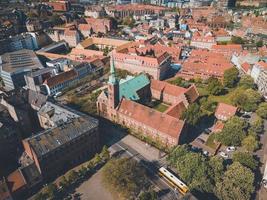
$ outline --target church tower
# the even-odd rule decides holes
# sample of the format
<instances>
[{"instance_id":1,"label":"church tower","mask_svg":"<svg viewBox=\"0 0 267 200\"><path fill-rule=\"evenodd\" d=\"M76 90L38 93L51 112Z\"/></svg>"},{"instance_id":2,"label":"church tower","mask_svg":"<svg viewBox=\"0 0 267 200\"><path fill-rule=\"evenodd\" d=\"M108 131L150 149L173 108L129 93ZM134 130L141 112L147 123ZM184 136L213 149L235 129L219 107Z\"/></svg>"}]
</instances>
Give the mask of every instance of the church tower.
<instances>
[{"instance_id":1,"label":"church tower","mask_svg":"<svg viewBox=\"0 0 267 200\"><path fill-rule=\"evenodd\" d=\"M118 106L119 102L119 81L118 81L116 76L115 67L114 59L112 56L112 60L110 68L110 74L108 84L108 105L109 109L114 109Z\"/></svg>"}]
</instances>

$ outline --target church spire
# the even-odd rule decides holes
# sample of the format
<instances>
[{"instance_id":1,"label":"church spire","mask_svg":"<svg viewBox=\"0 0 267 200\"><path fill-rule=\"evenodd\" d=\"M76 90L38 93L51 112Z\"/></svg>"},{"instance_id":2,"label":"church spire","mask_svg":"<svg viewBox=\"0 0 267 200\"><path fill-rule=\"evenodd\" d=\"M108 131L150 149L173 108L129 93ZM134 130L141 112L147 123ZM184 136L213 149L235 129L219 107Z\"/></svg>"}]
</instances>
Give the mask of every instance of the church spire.
<instances>
[{"instance_id":1,"label":"church spire","mask_svg":"<svg viewBox=\"0 0 267 200\"><path fill-rule=\"evenodd\" d=\"M115 69L115 64L113 54L111 58L112 60L110 67L110 71L109 80L108 82L113 85L117 83L117 81Z\"/></svg>"}]
</instances>

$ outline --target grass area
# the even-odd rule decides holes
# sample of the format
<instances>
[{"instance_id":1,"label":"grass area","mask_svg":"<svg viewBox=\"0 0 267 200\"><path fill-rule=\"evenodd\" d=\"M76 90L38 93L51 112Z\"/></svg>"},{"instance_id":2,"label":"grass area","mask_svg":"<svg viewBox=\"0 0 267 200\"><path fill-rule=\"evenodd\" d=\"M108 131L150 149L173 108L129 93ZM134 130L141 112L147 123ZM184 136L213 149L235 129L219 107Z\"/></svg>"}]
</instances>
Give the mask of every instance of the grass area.
<instances>
[{"instance_id":1,"label":"grass area","mask_svg":"<svg viewBox=\"0 0 267 200\"><path fill-rule=\"evenodd\" d=\"M232 97L235 93L237 88L229 89L225 94L216 96L214 95L209 95L209 93L206 89L205 86L198 86L197 88L199 92L200 96L208 96L208 99L214 102L219 102L228 104L233 105L232 98Z\"/></svg>"},{"instance_id":2,"label":"grass area","mask_svg":"<svg viewBox=\"0 0 267 200\"><path fill-rule=\"evenodd\" d=\"M206 145L212 148L212 149L216 149L216 143L214 143L214 141L216 133L215 134L211 134L208 139L206 143Z\"/></svg>"},{"instance_id":3,"label":"grass area","mask_svg":"<svg viewBox=\"0 0 267 200\"><path fill-rule=\"evenodd\" d=\"M168 108L169 107L165 104L161 103L156 105L152 108L160 112L165 112Z\"/></svg>"}]
</instances>

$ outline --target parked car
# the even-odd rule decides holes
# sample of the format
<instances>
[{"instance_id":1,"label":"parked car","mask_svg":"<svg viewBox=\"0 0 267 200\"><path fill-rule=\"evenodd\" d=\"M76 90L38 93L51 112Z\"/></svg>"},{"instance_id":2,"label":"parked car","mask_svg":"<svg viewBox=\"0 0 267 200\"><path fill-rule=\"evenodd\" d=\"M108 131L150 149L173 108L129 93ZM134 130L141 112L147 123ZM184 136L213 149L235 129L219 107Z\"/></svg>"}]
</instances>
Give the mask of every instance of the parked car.
<instances>
[{"instance_id":1,"label":"parked car","mask_svg":"<svg viewBox=\"0 0 267 200\"><path fill-rule=\"evenodd\" d=\"M227 147L226 150L228 152L232 152L236 150L237 149L233 146L229 146L231 147Z\"/></svg>"},{"instance_id":2,"label":"parked car","mask_svg":"<svg viewBox=\"0 0 267 200\"><path fill-rule=\"evenodd\" d=\"M209 152L207 151L203 151L203 153L205 156L209 156Z\"/></svg>"},{"instance_id":3,"label":"parked car","mask_svg":"<svg viewBox=\"0 0 267 200\"><path fill-rule=\"evenodd\" d=\"M230 157L224 152L220 152L219 155L225 159L228 159Z\"/></svg>"}]
</instances>

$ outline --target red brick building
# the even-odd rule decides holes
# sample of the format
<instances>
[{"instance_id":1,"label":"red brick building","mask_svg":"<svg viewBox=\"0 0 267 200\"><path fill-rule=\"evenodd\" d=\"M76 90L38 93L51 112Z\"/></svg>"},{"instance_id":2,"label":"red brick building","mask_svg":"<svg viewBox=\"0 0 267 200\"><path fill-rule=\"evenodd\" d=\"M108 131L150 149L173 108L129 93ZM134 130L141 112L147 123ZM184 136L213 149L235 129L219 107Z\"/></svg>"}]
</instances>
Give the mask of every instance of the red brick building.
<instances>
[{"instance_id":1,"label":"red brick building","mask_svg":"<svg viewBox=\"0 0 267 200\"><path fill-rule=\"evenodd\" d=\"M78 25L78 29L80 30L84 37L87 37L94 33L102 33L107 34L113 27L112 28L112 23L110 19L101 19L89 18L85 18L86 24L80 24Z\"/></svg>"},{"instance_id":2,"label":"red brick building","mask_svg":"<svg viewBox=\"0 0 267 200\"><path fill-rule=\"evenodd\" d=\"M50 1L52 2L47 2L48 5L52 7L54 11L58 11L65 12L70 10L70 7L71 5L69 1Z\"/></svg>"},{"instance_id":3,"label":"red brick building","mask_svg":"<svg viewBox=\"0 0 267 200\"><path fill-rule=\"evenodd\" d=\"M191 103L192 103L197 99L199 95L195 86L196 85L193 85L188 88L184 88L170 84L166 82L155 80L152 79L151 82L151 91L152 97L159 100L169 104L173 105L177 104L182 101L186 107ZM192 93L189 92L193 91L192 92Z\"/></svg>"},{"instance_id":4,"label":"red brick building","mask_svg":"<svg viewBox=\"0 0 267 200\"><path fill-rule=\"evenodd\" d=\"M223 78L224 71L234 66L231 62L229 58L220 53L217 53L206 50L197 49L192 51L190 57L182 64L182 68L176 75L176 76L181 77L188 80L191 79L196 78L207 79L210 77L215 77L219 79Z\"/></svg>"},{"instance_id":5,"label":"red brick building","mask_svg":"<svg viewBox=\"0 0 267 200\"><path fill-rule=\"evenodd\" d=\"M97 106L99 114L114 121L130 128L135 131L151 137L156 140L160 141L164 144L172 146L182 143L187 136L185 122L180 119L182 113L190 103L196 100L199 95L194 85L187 89L171 85L165 82L152 80L151 82L142 74L136 77L128 78L119 81L117 80L113 60L111 67L111 74L109 78L108 89L103 91L98 98L97 102ZM139 103L142 102L147 102L150 98L146 96L151 92L151 97L161 101L165 101L166 103L175 104L163 113ZM150 91L148 90L148 86L150 86Z\"/></svg>"}]
</instances>

